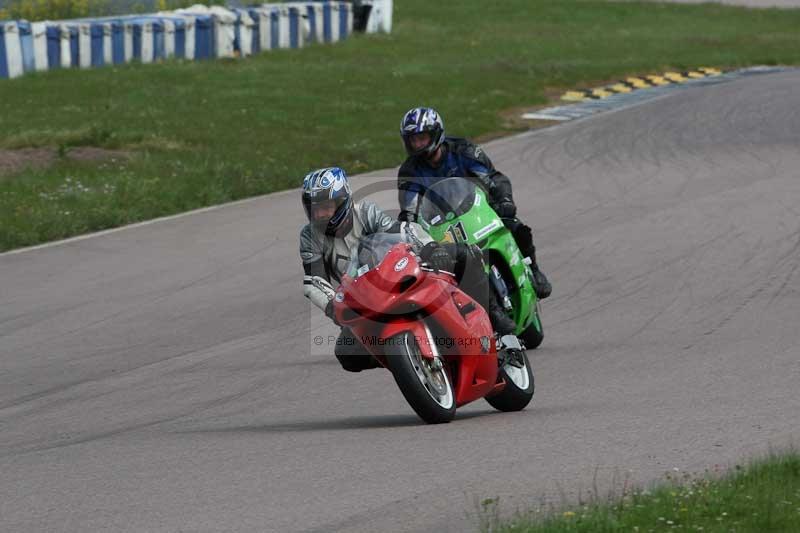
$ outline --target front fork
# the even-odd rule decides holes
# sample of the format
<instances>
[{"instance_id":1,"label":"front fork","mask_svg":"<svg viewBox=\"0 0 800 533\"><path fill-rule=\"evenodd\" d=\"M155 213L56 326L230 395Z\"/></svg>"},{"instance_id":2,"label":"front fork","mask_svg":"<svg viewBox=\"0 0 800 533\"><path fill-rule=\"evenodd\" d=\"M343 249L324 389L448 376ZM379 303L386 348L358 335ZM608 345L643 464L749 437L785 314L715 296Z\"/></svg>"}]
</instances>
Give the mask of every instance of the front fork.
<instances>
[{"instance_id":1,"label":"front fork","mask_svg":"<svg viewBox=\"0 0 800 533\"><path fill-rule=\"evenodd\" d=\"M490 278L496 295L506 311L511 311L513 307L509 294L508 287L499 270L493 263L490 268Z\"/></svg>"},{"instance_id":2,"label":"front fork","mask_svg":"<svg viewBox=\"0 0 800 533\"><path fill-rule=\"evenodd\" d=\"M513 304L510 295L510 291L506 282L497 266L493 264L490 267L488 275L491 281L492 287L496 296L506 311L513 316ZM538 321L541 314L541 302L537 297L535 310L532 310L532 320ZM529 258L525 258L524 261L527 266L526 271L526 276L532 285L532 272L530 266L531 262Z\"/></svg>"}]
</instances>

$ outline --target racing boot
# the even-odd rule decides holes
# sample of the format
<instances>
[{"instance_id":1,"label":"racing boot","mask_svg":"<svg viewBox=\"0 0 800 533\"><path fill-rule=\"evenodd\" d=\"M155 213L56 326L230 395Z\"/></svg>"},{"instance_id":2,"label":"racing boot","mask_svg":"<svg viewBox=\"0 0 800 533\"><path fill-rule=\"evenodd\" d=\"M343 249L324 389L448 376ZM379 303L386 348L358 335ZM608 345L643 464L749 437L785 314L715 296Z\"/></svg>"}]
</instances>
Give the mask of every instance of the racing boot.
<instances>
[{"instance_id":1,"label":"racing boot","mask_svg":"<svg viewBox=\"0 0 800 533\"><path fill-rule=\"evenodd\" d=\"M517 219L511 220L504 220L504 224L512 233L526 264L531 266L533 277L533 286L538 298L543 299L547 298L552 293L552 286L544 274L539 268L536 261L536 249L533 240L531 228Z\"/></svg>"},{"instance_id":2,"label":"racing boot","mask_svg":"<svg viewBox=\"0 0 800 533\"><path fill-rule=\"evenodd\" d=\"M487 311L493 328L496 333L501 336L508 335L513 335L516 329L516 324L507 314L501 306L494 295L490 293L489 302L489 307Z\"/></svg>"},{"instance_id":3,"label":"racing boot","mask_svg":"<svg viewBox=\"0 0 800 533\"><path fill-rule=\"evenodd\" d=\"M542 300L548 297L553 290L553 287L547 279L543 272L539 269L539 265L536 264L536 260L529 256L522 260L527 265L531 266L531 272L533 275L533 290L536 291L536 297Z\"/></svg>"},{"instance_id":4,"label":"racing boot","mask_svg":"<svg viewBox=\"0 0 800 533\"><path fill-rule=\"evenodd\" d=\"M552 287L545 275L539 268L535 261L531 261L530 265L533 276L533 286L538 298L543 299L549 297L552 291Z\"/></svg>"}]
</instances>

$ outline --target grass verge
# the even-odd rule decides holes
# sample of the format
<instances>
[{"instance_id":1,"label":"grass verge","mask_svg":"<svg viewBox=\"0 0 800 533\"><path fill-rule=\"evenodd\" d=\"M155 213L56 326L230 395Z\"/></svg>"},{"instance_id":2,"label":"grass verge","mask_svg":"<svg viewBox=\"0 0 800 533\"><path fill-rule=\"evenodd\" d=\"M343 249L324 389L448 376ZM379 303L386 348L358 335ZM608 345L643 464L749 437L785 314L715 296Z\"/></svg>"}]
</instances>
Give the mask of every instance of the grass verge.
<instances>
[{"instance_id":1,"label":"grass verge","mask_svg":"<svg viewBox=\"0 0 800 533\"><path fill-rule=\"evenodd\" d=\"M800 64L800 10L751 10L720 6L565 0L506 0L491 5L481 0L442 2L404 0L395 4L395 33L381 36L357 36L339 45L270 52L244 61L179 62L79 71L57 71L0 81L0 150L47 145L60 155L47 169L35 165L0 177L0 251L297 186L302 175L317 166L341 164L350 174L399 164L404 155L397 133L398 120L409 107L422 104L438 107L451 134L473 137L511 133L521 127L504 119L502 111L545 103L549 92L629 75L703 66L738 67L756 64ZM124 160L74 161L68 151L79 145L130 152Z\"/></svg>"},{"instance_id":2,"label":"grass verge","mask_svg":"<svg viewBox=\"0 0 800 533\"><path fill-rule=\"evenodd\" d=\"M651 490L623 490L614 503L591 503L557 511L539 509L508 522L499 521L492 512L493 499L484 502L482 530L509 533L594 533L684 531L763 533L767 532L784 533L800 531L800 454L794 451L784 454L774 454L744 466L738 465L721 475L714 471L698 476L674 472L667 475L666 482Z\"/></svg>"}]
</instances>

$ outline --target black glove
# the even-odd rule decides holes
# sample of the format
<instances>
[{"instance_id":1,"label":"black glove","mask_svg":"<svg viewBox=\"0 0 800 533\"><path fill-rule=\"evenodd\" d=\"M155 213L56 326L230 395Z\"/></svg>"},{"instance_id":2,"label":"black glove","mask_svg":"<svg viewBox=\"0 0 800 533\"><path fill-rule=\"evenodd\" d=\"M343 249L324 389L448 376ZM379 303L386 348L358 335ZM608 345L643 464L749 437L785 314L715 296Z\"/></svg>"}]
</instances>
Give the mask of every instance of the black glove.
<instances>
[{"instance_id":1,"label":"black glove","mask_svg":"<svg viewBox=\"0 0 800 533\"><path fill-rule=\"evenodd\" d=\"M435 271L443 270L449 272L453 272L455 264L454 260L442 245L435 242L430 242L423 247L420 252L420 256L423 261L431 266Z\"/></svg>"},{"instance_id":2,"label":"black glove","mask_svg":"<svg viewBox=\"0 0 800 533\"><path fill-rule=\"evenodd\" d=\"M514 203L508 198L504 198L499 202L492 207L500 218L508 218L510 219L515 217L517 209Z\"/></svg>"},{"instance_id":3,"label":"black glove","mask_svg":"<svg viewBox=\"0 0 800 533\"><path fill-rule=\"evenodd\" d=\"M328 304L326 306L325 311L325 315L331 319L337 326L341 326L341 324L337 321L334 310L334 304L333 300L329 300Z\"/></svg>"}]
</instances>

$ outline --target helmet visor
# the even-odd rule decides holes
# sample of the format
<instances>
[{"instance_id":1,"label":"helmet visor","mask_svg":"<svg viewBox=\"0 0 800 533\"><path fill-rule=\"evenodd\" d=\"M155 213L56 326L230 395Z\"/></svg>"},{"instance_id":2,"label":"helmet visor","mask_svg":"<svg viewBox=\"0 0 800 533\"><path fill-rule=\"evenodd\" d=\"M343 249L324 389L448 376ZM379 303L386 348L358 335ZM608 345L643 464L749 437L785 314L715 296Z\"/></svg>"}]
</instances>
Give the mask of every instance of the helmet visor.
<instances>
[{"instance_id":1,"label":"helmet visor","mask_svg":"<svg viewBox=\"0 0 800 533\"><path fill-rule=\"evenodd\" d=\"M338 209L346 202L346 198L327 199L310 203L306 208L309 221L315 226L320 229L325 229L329 222L336 214Z\"/></svg>"},{"instance_id":2,"label":"helmet visor","mask_svg":"<svg viewBox=\"0 0 800 533\"><path fill-rule=\"evenodd\" d=\"M412 134L406 136L406 141L410 149L416 153L420 153L428 148L432 141L431 133L426 131Z\"/></svg>"},{"instance_id":3,"label":"helmet visor","mask_svg":"<svg viewBox=\"0 0 800 533\"><path fill-rule=\"evenodd\" d=\"M337 200L329 199L317 203L311 204L308 208L308 214L310 222L317 224L326 224L334 215L337 208Z\"/></svg>"},{"instance_id":4,"label":"helmet visor","mask_svg":"<svg viewBox=\"0 0 800 533\"><path fill-rule=\"evenodd\" d=\"M427 131L412 133L403 135L403 140L408 154L414 156L429 152L433 142L433 138L431 132Z\"/></svg>"}]
</instances>

